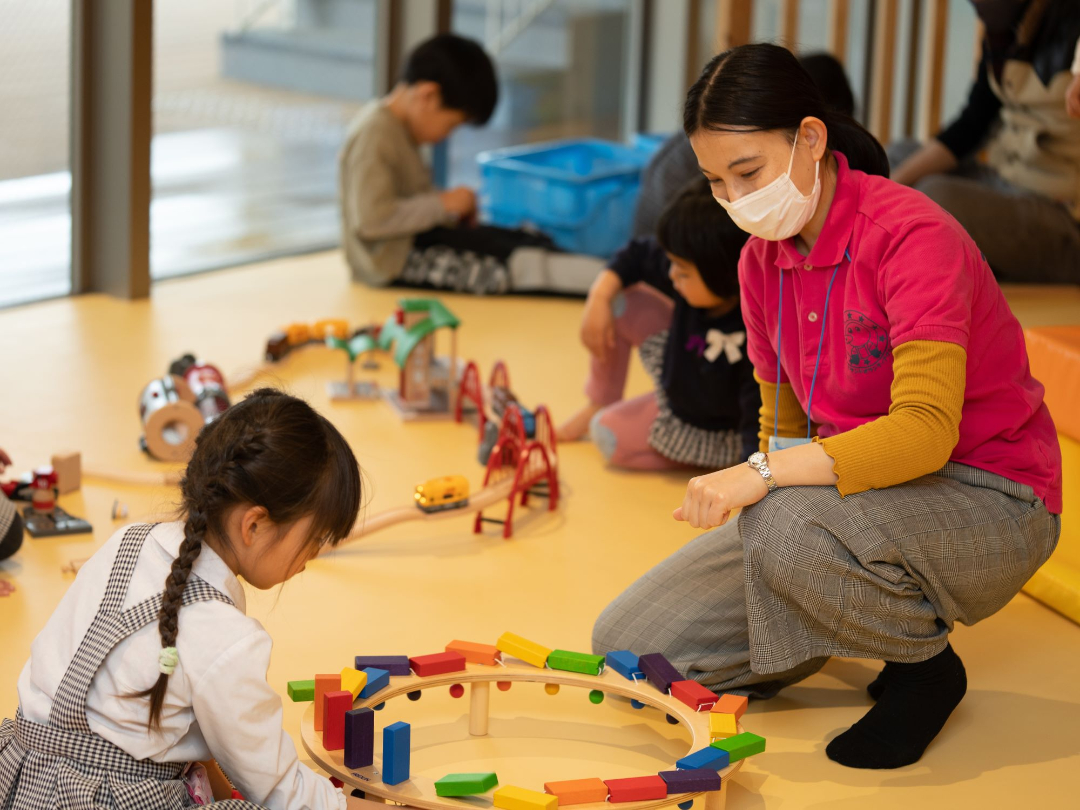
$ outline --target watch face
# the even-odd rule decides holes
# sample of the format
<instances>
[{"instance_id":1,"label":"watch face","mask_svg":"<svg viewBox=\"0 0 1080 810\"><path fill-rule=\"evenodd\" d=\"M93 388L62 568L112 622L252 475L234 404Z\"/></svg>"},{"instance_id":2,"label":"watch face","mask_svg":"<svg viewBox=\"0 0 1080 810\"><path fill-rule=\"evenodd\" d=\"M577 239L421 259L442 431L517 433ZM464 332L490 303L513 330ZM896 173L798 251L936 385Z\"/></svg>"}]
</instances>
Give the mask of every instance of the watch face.
<instances>
[{"instance_id":1,"label":"watch face","mask_svg":"<svg viewBox=\"0 0 1080 810\"><path fill-rule=\"evenodd\" d=\"M765 462L766 458L765 454L759 451L752 454L748 459L748 463L752 465L759 465Z\"/></svg>"}]
</instances>

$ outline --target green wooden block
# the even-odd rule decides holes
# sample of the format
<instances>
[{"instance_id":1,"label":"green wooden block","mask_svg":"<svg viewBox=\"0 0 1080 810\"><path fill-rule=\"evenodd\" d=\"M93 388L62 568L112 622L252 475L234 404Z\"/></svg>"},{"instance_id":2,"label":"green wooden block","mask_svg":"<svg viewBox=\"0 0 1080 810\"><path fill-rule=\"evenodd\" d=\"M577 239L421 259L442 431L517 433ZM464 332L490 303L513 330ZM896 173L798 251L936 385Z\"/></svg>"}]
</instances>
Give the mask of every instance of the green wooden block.
<instances>
[{"instance_id":1,"label":"green wooden block","mask_svg":"<svg viewBox=\"0 0 1080 810\"><path fill-rule=\"evenodd\" d=\"M290 699L294 702L300 702L313 701L315 684L314 680L302 680L288 682L287 689Z\"/></svg>"},{"instance_id":2,"label":"green wooden block","mask_svg":"<svg viewBox=\"0 0 1080 810\"><path fill-rule=\"evenodd\" d=\"M555 650L549 656L547 662L549 667L554 670L567 671L591 675L599 675L604 664L604 656L586 654L562 650Z\"/></svg>"},{"instance_id":3,"label":"green wooden block","mask_svg":"<svg viewBox=\"0 0 1080 810\"><path fill-rule=\"evenodd\" d=\"M713 742L712 747L729 752L730 762L734 762L755 754L764 753L766 742L764 738L749 732L744 732L733 736Z\"/></svg>"},{"instance_id":4,"label":"green wooden block","mask_svg":"<svg viewBox=\"0 0 1080 810\"><path fill-rule=\"evenodd\" d=\"M435 782L437 797L450 797L476 795L490 791L498 785L497 775L493 772L486 773L464 773L450 774Z\"/></svg>"}]
</instances>

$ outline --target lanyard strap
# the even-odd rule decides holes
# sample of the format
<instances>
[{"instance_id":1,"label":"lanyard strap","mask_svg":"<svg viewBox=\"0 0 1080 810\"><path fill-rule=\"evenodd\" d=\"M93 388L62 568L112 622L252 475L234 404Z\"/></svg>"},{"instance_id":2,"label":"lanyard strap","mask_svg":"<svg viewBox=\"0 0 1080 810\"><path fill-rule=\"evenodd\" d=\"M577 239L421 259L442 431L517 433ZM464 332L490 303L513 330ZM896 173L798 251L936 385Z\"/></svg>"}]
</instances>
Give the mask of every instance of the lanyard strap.
<instances>
[{"instance_id":1,"label":"lanyard strap","mask_svg":"<svg viewBox=\"0 0 1080 810\"><path fill-rule=\"evenodd\" d=\"M807 408L807 439L811 439L812 421L812 400L820 363L826 328L830 295L841 263L837 264L827 287L825 303L822 316L821 334L809 394ZM779 282L778 322L777 371L776 393L774 407L774 436L778 435L779 392L781 383L781 361L783 310L783 270L781 268ZM843 256L850 264L851 258L846 248Z\"/></svg>"}]
</instances>

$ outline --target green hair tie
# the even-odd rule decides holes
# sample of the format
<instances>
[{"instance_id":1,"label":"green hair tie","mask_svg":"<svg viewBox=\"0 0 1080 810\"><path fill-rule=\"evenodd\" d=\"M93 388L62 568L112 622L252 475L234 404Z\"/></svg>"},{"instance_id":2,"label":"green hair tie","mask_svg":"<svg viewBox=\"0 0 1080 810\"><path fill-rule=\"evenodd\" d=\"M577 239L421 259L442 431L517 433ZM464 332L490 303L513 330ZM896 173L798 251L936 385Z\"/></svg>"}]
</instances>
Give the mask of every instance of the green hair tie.
<instances>
[{"instance_id":1,"label":"green hair tie","mask_svg":"<svg viewBox=\"0 0 1080 810\"><path fill-rule=\"evenodd\" d=\"M179 662L178 653L176 647L166 647L161 650L159 654L159 671L167 676L172 674Z\"/></svg>"}]
</instances>

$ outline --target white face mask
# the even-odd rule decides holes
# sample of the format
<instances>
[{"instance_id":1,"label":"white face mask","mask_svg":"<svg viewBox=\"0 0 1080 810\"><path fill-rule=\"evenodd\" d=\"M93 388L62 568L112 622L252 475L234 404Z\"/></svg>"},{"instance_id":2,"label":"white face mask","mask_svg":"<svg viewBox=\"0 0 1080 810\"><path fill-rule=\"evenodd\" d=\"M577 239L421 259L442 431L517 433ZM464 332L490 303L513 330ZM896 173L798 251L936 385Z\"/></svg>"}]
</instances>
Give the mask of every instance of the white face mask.
<instances>
[{"instance_id":1,"label":"white face mask","mask_svg":"<svg viewBox=\"0 0 1080 810\"><path fill-rule=\"evenodd\" d=\"M820 161L815 162L815 179L813 189L809 195L804 196L792 180L790 175L797 143L797 133L787 171L766 186L738 199L733 203L718 197L714 197L739 228L753 235L769 241L780 241L791 237L800 232L813 215L820 199L821 188L819 175Z\"/></svg>"}]
</instances>

